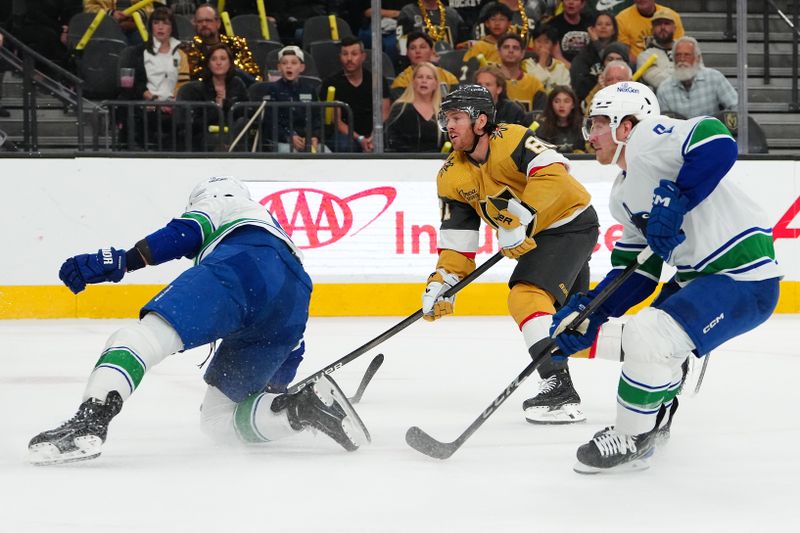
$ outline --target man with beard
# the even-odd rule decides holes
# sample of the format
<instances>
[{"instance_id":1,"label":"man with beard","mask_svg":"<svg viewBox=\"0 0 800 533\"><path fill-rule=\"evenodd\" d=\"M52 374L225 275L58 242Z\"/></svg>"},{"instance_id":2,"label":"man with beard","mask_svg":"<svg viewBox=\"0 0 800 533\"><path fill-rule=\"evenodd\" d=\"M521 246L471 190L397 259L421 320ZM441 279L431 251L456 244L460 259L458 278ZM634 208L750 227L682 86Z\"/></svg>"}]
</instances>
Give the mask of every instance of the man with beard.
<instances>
[{"instance_id":1,"label":"man with beard","mask_svg":"<svg viewBox=\"0 0 800 533\"><path fill-rule=\"evenodd\" d=\"M336 109L336 130L332 147L333 151L360 152L373 152L372 134L373 126L372 103L372 73L362 67L366 57L362 40L355 37L344 37L341 42L339 57L343 70L323 81L321 99L325 99L329 87L335 88L335 100L346 103L351 107L353 120L352 131L348 126L348 115L340 109ZM382 81L382 115L384 121L388 117L390 105L388 80L384 77ZM348 138L348 132L352 137Z\"/></svg>"},{"instance_id":2,"label":"man with beard","mask_svg":"<svg viewBox=\"0 0 800 533\"><path fill-rule=\"evenodd\" d=\"M674 73L658 87L657 96L662 113L670 112L679 114L687 118L708 115L713 115L722 110L736 111L738 100L737 92L727 79L719 71L703 66L701 52L697 40L691 37L682 37L676 41L673 47Z\"/></svg>"},{"instance_id":3,"label":"man with beard","mask_svg":"<svg viewBox=\"0 0 800 533\"><path fill-rule=\"evenodd\" d=\"M672 49L676 25L676 19L672 12L661 10L655 13L652 18L652 40L648 46L637 58L637 69L641 68L652 55L656 57L655 63L645 71L642 77L642 81L656 90L661 83L672 75L674 67L672 55Z\"/></svg>"},{"instance_id":4,"label":"man with beard","mask_svg":"<svg viewBox=\"0 0 800 533\"><path fill-rule=\"evenodd\" d=\"M254 81L262 79L259 67L256 63L245 38L236 36L229 37L220 33L221 21L217 10L208 4L198 6L194 16L196 35L184 48L190 67L190 77L194 80L202 79L206 54L209 47L219 43L227 46L232 52L237 75L248 85Z\"/></svg>"}]
</instances>

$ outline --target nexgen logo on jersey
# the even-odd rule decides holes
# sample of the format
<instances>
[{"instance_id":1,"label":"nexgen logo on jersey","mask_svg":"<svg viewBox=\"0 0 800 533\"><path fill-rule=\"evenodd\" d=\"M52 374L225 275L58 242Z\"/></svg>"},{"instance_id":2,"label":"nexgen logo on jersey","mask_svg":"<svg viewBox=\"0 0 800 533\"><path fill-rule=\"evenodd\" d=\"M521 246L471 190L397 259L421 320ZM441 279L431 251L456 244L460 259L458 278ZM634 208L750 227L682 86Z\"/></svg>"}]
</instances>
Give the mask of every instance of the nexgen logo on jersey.
<instances>
[{"instance_id":1,"label":"nexgen logo on jersey","mask_svg":"<svg viewBox=\"0 0 800 533\"><path fill-rule=\"evenodd\" d=\"M376 187L342 198L321 189L309 188L297 188L285 189L268 195L260 201L273 215L297 245L302 249L317 248L329 245L339 240L349 233L355 235L368 226L384 213L396 198L397 193L395 187ZM354 219L350 205L353 201L377 195L383 199L383 204L372 218L351 233Z\"/></svg>"}]
</instances>

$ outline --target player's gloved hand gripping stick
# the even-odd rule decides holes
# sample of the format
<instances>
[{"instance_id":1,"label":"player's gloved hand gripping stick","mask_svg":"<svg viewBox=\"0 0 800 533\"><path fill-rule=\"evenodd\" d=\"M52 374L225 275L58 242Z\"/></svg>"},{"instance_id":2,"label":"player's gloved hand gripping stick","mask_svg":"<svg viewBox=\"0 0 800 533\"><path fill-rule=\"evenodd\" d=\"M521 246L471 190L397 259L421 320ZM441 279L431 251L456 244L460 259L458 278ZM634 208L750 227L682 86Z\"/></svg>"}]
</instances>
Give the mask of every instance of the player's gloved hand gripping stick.
<instances>
[{"instance_id":1,"label":"player's gloved hand gripping stick","mask_svg":"<svg viewBox=\"0 0 800 533\"><path fill-rule=\"evenodd\" d=\"M298 391L309 383L342 367L392 337L423 317L423 310L420 309L397 324L353 351L290 387L287 391L291 394ZM442 296L446 298L454 295L472 282L503 258L502 253L498 252L457 283L445 291ZM359 393L353 398L359 398L366 386L366 378L370 373L374 374L381 363L375 364L375 360L383 357L379 355L372 362L359 388Z\"/></svg>"},{"instance_id":2,"label":"player's gloved hand gripping stick","mask_svg":"<svg viewBox=\"0 0 800 533\"><path fill-rule=\"evenodd\" d=\"M435 439L416 425L408 429L406 435L406 442L414 449L428 456L439 459L447 459L461 447L466 441L534 371L546 358L551 356L558 348L554 339L550 340L533 358L531 362L492 402L481 414L458 438L451 442L442 442ZM571 331L580 331L583 322L589 318L607 299L620 286L653 254L649 247L643 250L637 257L636 261L626 267L624 271L590 301L570 323L564 330Z\"/></svg>"}]
</instances>

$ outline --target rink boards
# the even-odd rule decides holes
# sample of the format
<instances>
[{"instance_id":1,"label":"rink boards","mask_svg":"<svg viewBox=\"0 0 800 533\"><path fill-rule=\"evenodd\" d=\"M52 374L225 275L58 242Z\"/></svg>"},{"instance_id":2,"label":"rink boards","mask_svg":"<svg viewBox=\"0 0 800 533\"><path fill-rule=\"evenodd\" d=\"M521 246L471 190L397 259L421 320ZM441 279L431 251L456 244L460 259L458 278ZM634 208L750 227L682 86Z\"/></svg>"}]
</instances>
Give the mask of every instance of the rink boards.
<instances>
[{"instance_id":1,"label":"rink boards","mask_svg":"<svg viewBox=\"0 0 800 533\"><path fill-rule=\"evenodd\" d=\"M408 315L418 309L422 283L435 265L439 211L434 180L441 160L365 159L286 160L197 158L175 159L115 159L90 157L70 159L4 159L0 161L7 186L2 201L3 259L0 263L0 318L135 317L140 306L191 263L187 259L131 273L121 283L92 286L77 297L58 282L58 268L65 257L109 246L127 248L181 213L191 189L199 179L213 175L233 175L247 181L253 196L269 208L303 250L305 265L315 283L311 314L318 316ZM736 163L731 176L751 200L763 206L773 224L777 257L785 273L778 313L800 313L800 162L743 160ZM616 172L593 161L574 161L571 171L590 191L602 225L591 265L593 282L602 278L608 270L610 250L621 229L608 213L608 195ZM458 297L457 313L471 315L506 314L506 281L515 263L504 259ZM497 250L493 234L485 227L481 234L479 264Z\"/></svg>"}]
</instances>

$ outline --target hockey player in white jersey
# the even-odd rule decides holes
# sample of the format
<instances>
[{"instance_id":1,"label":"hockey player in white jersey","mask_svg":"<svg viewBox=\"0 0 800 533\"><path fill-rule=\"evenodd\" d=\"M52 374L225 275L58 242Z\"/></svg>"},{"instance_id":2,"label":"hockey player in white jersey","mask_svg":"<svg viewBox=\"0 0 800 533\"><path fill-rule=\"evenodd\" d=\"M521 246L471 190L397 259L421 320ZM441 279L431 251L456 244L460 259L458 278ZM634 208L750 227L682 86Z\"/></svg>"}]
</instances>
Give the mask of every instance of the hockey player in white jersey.
<instances>
[{"instance_id":1,"label":"hockey player in white jersey","mask_svg":"<svg viewBox=\"0 0 800 533\"><path fill-rule=\"evenodd\" d=\"M622 329L620 348L625 355L618 386L616 424L599 432L577 450L576 472L596 473L645 468L659 436L667 436L677 405L676 395L682 383L681 364L690 356L702 357L718 346L767 320L777 304L781 274L775 259L771 225L765 214L726 176L737 159L737 145L721 121L707 116L681 120L661 116L656 98L650 89L637 82L621 82L599 91L592 102L583 132L601 164L616 164L622 169L611 190L610 211L623 226L623 233L612 251L612 270L597 287L585 295L576 295L554 315L551 332L564 356L590 346L596 339L600 327L609 317L620 316L655 291L664 261L678 270L676 274L663 288L653 304L632 317ZM648 245L654 253L582 326L583 333L564 331L573 318Z\"/></svg>"},{"instance_id":2,"label":"hockey player in white jersey","mask_svg":"<svg viewBox=\"0 0 800 533\"><path fill-rule=\"evenodd\" d=\"M178 277L142 308L139 322L112 333L88 381L81 405L73 418L58 427L35 436L29 444L29 458L35 464L52 464L96 458L106 438L109 423L139 385L146 371L173 353L221 340L204 376L208 388L202 403L201 420L204 429L216 438L256 443L274 440L310 428L323 432L350 452L369 441L369 434L352 406L333 380L326 376L293 394L285 394L304 352L303 336L313 284L303 268L301 253L268 210L251 198L248 190L239 180L229 177L216 177L201 181L192 192L185 212L126 251L111 248L66 259L58 276L77 295L88 283L119 282L127 272L183 257L194 258L196 264Z\"/></svg>"}]
</instances>

